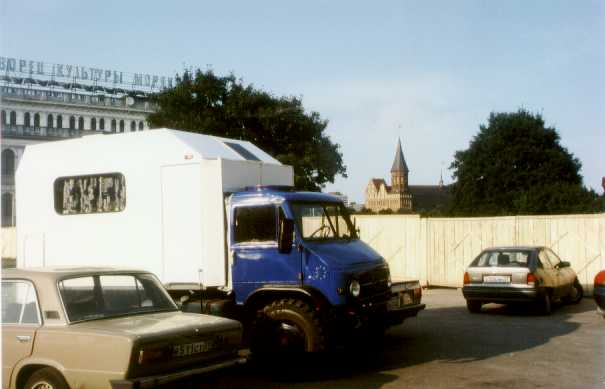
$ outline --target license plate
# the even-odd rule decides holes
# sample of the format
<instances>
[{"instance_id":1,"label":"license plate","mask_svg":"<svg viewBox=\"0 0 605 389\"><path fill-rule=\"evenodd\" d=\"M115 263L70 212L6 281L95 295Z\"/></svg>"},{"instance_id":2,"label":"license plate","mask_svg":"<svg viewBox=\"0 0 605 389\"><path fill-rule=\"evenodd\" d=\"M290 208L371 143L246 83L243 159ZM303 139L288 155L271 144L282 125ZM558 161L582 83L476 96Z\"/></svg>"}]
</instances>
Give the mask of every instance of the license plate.
<instances>
[{"instance_id":1,"label":"license plate","mask_svg":"<svg viewBox=\"0 0 605 389\"><path fill-rule=\"evenodd\" d=\"M181 357L208 352L216 348L219 343L214 339L197 342L185 344L173 345L173 357Z\"/></svg>"},{"instance_id":2,"label":"license plate","mask_svg":"<svg viewBox=\"0 0 605 389\"><path fill-rule=\"evenodd\" d=\"M509 283L511 282L511 278L510 276L496 275L492 275L488 276L484 276L483 278L483 282L486 283Z\"/></svg>"},{"instance_id":3,"label":"license plate","mask_svg":"<svg viewBox=\"0 0 605 389\"><path fill-rule=\"evenodd\" d=\"M410 294L406 292L400 292L396 295L395 295L390 299L388 304L389 308L395 309L405 307L403 306L409 305L413 303L413 300Z\"/></svg>"}]
</instances>

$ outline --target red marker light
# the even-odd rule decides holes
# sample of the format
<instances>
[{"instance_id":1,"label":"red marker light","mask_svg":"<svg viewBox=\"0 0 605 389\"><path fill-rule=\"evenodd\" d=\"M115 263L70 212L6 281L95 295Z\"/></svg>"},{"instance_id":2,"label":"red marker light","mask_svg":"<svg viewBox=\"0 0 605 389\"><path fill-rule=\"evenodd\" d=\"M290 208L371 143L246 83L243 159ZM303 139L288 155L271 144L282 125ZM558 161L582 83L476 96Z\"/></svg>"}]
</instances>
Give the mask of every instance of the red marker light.
<instances>
[{"instance_id":1,"label":"red marker light","mask_svg":"<svg viewBox=\"0 0 605 389\"><path fill-rule=\"evenodd\" d=\"M532 273L528 273L527 276L527 284L532 286L535 285L536 281L536 278L534 274Z\"/></svg>"},{"instance_id":2,"label":"red marker light","mask_svg":"<svg viewBox=\"0 0 605 389\"><path fill-rule=\"evenodd\" d=\"M600 286L601 285L605 285L605 271L601 271L595 276L594 283L594 287Z\"/></svg>"}]
</instances>

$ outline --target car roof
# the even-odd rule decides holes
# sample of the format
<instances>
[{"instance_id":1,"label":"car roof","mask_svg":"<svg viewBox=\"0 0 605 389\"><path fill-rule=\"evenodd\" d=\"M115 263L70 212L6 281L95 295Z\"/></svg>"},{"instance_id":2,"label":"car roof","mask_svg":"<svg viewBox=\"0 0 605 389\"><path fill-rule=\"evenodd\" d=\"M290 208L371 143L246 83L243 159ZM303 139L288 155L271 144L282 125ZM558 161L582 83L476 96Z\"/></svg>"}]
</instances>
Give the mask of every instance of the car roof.
<instances>
[{"instance_id":1,"label":"car roof","mask_svg":"<svg viewBox=\"0 0 605 389\"><path fill-rule=\"evenodd\" d=\"M319 192L298 192L283 190L278 187L276 188L270 187L251 188L245 191L238 192L234 193L232 198L235 203L242 201L246 201L254 198L265 199L271 197L276 197L288 201L298 201L321 202L329 202L338 203L342 201L335 196L330 194Z\"/></svg>"},{"instance_id":2,"label":"car roof","mask_svg":"<svg viewBox=\"0 0 605 389\"><path fill-rule=\"evenodd\" d=\"M101 274L104 275L108 274L141 273L150 273L146 271L138 269L103 267L33 267L31 268L18 268L2 269L2 278L53 279L57 279L70 278L74 276L85 276Z\"/></svg>"},{"instance_id":3,"label":"car roof","mask_svg":"<svg viewBox=\"0 0 605 389\"><path fill-rule=\"evenodd\" d=\"M544 246L537 246L522 245L518 246L497 246L486 248L482 251L490 251L509 250L538 250L544 248Z\"/></svg>"}]
</instances>

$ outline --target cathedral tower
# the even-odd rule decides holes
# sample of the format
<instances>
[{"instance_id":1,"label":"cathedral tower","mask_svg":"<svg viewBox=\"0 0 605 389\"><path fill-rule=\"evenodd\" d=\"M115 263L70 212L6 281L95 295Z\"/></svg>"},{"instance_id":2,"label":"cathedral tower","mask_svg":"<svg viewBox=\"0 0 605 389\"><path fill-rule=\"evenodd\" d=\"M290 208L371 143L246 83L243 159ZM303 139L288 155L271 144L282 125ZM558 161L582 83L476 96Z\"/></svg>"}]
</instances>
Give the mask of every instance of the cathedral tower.
<instances>
[{"instance_id":1,"label":"cathedral tower","mask_svg":"<svg viewBox=\"0 0 605 389\"><path fill-rule=\"evenodd\" d=\"M391 177L392 191L395 193L408 193L409 189L408 184L408 180L409 170L406 163L404 159L400 138L397 145L395 158L391 170Z\"/></svg>"}]
</instances>

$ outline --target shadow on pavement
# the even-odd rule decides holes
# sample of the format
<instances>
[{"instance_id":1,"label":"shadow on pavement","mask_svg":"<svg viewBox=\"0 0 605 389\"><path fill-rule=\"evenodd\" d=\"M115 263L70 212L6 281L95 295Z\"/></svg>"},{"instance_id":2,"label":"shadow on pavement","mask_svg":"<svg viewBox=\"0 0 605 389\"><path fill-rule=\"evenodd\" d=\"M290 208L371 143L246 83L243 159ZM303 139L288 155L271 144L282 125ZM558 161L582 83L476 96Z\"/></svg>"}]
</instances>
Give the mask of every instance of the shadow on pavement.
<instances>
[{"instance_id":1,"label":"shadow on pavement","mask_svg":"<svg viewBox=\"0 0 605 389\"><path fill-rule=\"evenodd\" d=\"M570 320L573 315L594 309L591 299L585 299L580 304L557 306L551 316L538 316L531 308L499 305L487 305L480 314L471 314L461 305L431 308L430 306L415 319L411 319L387 332L383 339L370 344L364 339L353 339L345 350L300 358L284 357L279 359L265 360L252 359L244 366L196 378L196 384L181 387L199 388L206 387L235 387L258 388L305 386L339 388L358 386L366 388L378 388L399 378L388 370L400 369L436 361L462 364L506 354L516 353L543 345L552 339L575 331L581 324Z\"/></svg>"}]
</instances>

